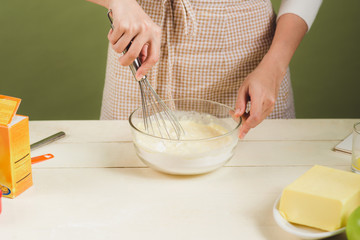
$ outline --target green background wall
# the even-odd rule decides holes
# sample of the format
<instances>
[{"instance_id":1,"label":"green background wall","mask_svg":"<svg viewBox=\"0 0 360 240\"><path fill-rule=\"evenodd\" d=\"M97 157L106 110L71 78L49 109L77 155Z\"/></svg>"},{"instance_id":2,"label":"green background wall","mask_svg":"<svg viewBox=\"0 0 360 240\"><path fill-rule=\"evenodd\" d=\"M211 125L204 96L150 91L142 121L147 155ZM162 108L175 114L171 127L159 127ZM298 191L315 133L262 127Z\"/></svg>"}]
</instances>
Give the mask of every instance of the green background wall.
<instances>
[{"instance_id":1,"label":"green background wall","mask_svg":"<svg viewBox=\"0 0 360 240\"><path fill-rule=\"evenodd\" d=\"M70 0L34 0L30 1L3 1L0 8L0 93L24 99L18 113L29 115L32 120L73 119L98 119L99 117L104 79L107 47L106 37L109 27L105 9L83 0L78 1ZM360 118L360 16L358 12L360 5L360 0L339 1L335 0L325 0L318 15L317 19L296 53L291 63L291 71L295 97L297 118ZM281 0L274 0L274 9L278 9Z\"/></svg>"}]
</instances>

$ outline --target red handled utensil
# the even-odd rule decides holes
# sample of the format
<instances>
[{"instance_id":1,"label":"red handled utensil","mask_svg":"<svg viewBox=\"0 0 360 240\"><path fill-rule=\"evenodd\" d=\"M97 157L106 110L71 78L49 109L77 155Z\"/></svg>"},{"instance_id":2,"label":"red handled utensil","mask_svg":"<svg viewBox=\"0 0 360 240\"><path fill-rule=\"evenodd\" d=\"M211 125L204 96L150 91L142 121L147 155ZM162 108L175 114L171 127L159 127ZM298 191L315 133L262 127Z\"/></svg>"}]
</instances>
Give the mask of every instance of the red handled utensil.
<instances>
[{"instance_id":1,"label":"red handled utensil","mask_svg":"<svg viewBox=\"0 0 360 240\"><path fill-rule=\"evenodd\" d=\"M50 136L35 143L30 145L31 150L33 150L42 146L48 144L57 140L61 138L65 137L65 132L62 131ZM31 163L33 164L38 163L55 157L51 154L45 154L40 156L34 157L31 158Z\"/></svg>"},{"instance_id":2,"label":"red handled utensil","mask_svg":"<svg viewBox=\"0 0 360 240\"><path fill-rule=\"evenodd\" d=\"M49 154L45 154L40 156L34 157L31 158L31 163L34 164L44 161L48 160L55 157L53 156L55 155Z\"/></svg>"}]
</instances>

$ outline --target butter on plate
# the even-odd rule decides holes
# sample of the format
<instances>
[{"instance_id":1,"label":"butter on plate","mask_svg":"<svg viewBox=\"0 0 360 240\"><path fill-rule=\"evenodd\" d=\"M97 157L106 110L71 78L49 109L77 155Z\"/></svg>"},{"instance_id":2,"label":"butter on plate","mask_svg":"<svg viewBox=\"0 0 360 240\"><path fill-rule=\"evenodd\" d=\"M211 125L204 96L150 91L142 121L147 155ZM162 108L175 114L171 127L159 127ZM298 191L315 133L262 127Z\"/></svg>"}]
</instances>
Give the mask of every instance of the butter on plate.
<instances>
[{"instance_id":1,"label":"butter on plate","mask_svg":"<svg viewBox=\"0 0 360 240\"><path fill-rule=\"evenodd\" d=\"M332 231L346 226L347 220L352 211L360 205L360 175L353 173L322 166L316 165L309 170L284 189L280 201L279 210L281 214L287 221L327 231Z\"/></svg>"}]
</instances>

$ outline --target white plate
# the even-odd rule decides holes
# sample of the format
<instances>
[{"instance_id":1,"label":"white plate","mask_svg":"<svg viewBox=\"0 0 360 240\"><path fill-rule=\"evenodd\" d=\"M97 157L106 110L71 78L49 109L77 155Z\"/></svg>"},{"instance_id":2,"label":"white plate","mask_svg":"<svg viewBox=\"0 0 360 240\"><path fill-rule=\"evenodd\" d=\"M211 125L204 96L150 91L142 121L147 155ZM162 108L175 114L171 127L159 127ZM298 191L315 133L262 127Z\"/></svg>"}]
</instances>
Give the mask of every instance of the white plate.
<instances>
[{"instance_id":1,"label":"white plate","mask_svg":"<svg viewBox=\"0 0 360 240\"><path fill-rule=\"evenodd\" d=\"M333 236L341 233L345 231L345 227L342 228L335 231L324 231L308 227L290 223L285 219L283 218L278 209L280 200L280 197L278 197L273 207L273 215L276 222L281 228L287 232L297 236L303 239L321 239Z\"/></svg>"}]
</instances>

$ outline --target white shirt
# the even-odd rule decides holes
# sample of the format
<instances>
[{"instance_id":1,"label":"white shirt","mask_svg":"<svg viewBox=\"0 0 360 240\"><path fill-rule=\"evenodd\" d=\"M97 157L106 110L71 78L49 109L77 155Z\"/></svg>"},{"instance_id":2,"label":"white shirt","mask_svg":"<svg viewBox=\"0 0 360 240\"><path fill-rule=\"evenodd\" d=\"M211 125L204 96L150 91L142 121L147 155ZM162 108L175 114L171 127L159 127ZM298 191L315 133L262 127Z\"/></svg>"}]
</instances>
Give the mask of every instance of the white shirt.
<instances>
[{"instance_id":1,"label":"white shirt","mask_svg":"<svg viewBox=\"0 0 360 240\"><path fill-rule=\"evenodd\" d=\"M282 0L278 14L277 20L280 16L285 14L290 13L294 14L300 17L305 21L307 25L309 30L311 26L314 21L322 2L322 0Z\"/></svg>"}]
</instances>

